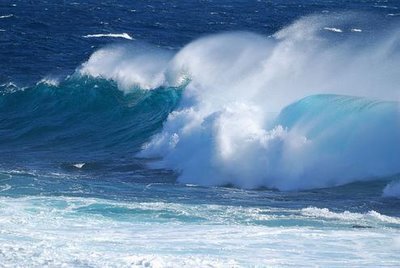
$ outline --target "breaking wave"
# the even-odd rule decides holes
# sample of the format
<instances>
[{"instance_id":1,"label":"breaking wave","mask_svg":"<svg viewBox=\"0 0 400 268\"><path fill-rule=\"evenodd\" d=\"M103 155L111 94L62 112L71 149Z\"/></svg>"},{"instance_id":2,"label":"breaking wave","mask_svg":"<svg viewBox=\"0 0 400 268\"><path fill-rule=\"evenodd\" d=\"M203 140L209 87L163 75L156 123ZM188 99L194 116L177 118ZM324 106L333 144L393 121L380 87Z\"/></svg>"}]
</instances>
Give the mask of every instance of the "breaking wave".
<instances>
[{"instance_id":1,"label":"breaking wave","mask_svg":"<svg viewBox=\"0 0 400 268\"><path fill-rule=\"evenodd\" d=\"M193 42L178 52L170 62L166 72L166 83L179 81L182 74L188 75L191 80L183 95L180 107L170 114L161 133L155 136L144 148L142 155L150 156L161 155L164 159L158 164L180 171L180 181L205 185L232 185L248 188L266 187L284 190L294 190L336 186L356 181L379 179L399 173L400 125L399 101L400 63L398 31L373 40L367 36L357 37L353 35L338 38L323 32L327 24L344 29L349 21L339 21L331 18L309 17L298 21L269 38L249 33L233 33L211 36Z\"/></svg>"},{"instance_id":2,"label":"breaking wave","mask_svg":"<svg viewBox=\"0 0 400 268\"><path fill-rule=\"evenodd\" d=\"M224 33L205 37L194 41L176 52L155 48L139 42L129 45L114 45L96 51L77 71L75 75L59 83L40 83L33 89L15 91L8 86L3 86L0 104L6 111L13 111L7 105L23 110L30 109L43 119L54 113L66 115L64 119L54 125L60 135L50 136L50 141L59 139L69 119L74 123L68 129L94 127L98 143L120 144L124 147L134 144L140 148L139 157L162 157L154 165L179 171L179 182L206 185L233 185L246 188L268 187L283 190L295 190L335 186L357 181L380 179L400 173L398 153L400 149L400 35L396 29L386 29L385 33L362 31L355 33L351 29L368 29L364 21L354 21L354 16L348 14L341 17L317 16L305 17L269 37L247 32ZM47 123L37 123L31 127L21 128L20 133L11 133L9 139L35 135L37 129L49 128ZM17 120L30 120L29 115L23 114ZM87 119L76 117L86 111ZM93 144L93 140L86 139L87 144ZM7 129L19 129L14 125ZM71 134L71 141L77 137ZM340 29L335 31L325 29Z\"/></svg>"}]
</instances>

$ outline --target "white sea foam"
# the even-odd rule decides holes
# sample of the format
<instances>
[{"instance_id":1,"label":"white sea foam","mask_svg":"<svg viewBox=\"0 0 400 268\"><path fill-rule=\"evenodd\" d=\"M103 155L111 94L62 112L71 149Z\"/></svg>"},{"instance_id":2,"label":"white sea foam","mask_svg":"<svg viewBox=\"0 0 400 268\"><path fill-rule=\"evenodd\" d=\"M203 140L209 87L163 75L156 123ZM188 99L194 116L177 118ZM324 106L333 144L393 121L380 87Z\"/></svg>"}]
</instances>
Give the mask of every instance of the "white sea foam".
<instances>
[{"instance_id":1,"label":"white sea foam","mask_svg":"<svg viewBox=\"0 0 400 268\"><path fill-rule=\"evenodd\" d=\"M127 33L123 33L119 34L107 33L109 34L91 34L83 36L85 38L100 38L104 37L117 38L121 38L130 40L134 40L134 38Z\"/></svg>"},{"instance_id":2,"label":"white sea foam","mask_svg":"<svg viewBox=\"0 0 400 268\"><path fill-rule=\"evenodd\" d=\"M40 84L45 84L51 86L58 86L60 82L60 79L55 77L46 77L42 79L37 83Z\"/></svg>"},{"instance_id":3,"label":"white sea foam","mask_svg":"<svg viewBox=\"0 0 400 268\"><path fill-rule=\"evenodd\" d=\"M342 29L331 27L324 27L325 30L339 33L341 33L344 31Z\"/></svg>"},{"instance_id":4,"label":"white sea foam","mask_svg":"<svg viewBox=\"0 0 400 268\"><path fill-rule=\"evenodd\" d=\"M353 29L352 27L351 32L362 32L362 29L354 28Z\"/></svg>"},{"instance_id":5,"label":"white sea foam","mask_svg":"<svg viewBox=\"0 0 400 268\"><path fill-rule=\"evenodd\" d=\"M251 188L263 186L287 190L334 186L356 181L391 175L400 171L396 158L400 149L400 120L394 102L400 99L398 87L400 80L399 66L400 58L398 47L400 35L395 31L389 35L362 42L352 38L365 38L364 35L354 35L338 43L325 38L335 38L322 33L327 26L349 23L344 19L339 20L328 16L314 16L299 20L269 38L251 33L231 33L209 36L190 43L175 55L155 49L139 49L135 47L110 47L96 51L80 70L82 74L116 80L123 90L136 86L147 89L163 86L178 86L189 79L190 83L185 89L180 105L168 118L161 133L157 134L144 148L140 156L162 156L161 166L178 170L181 182L204 185L216 185L231 184L241 187ZM306 99L296 105L303 108L289 115L285 122L280 122L279 114L289 111L285 107L307 96L327 93L365 97L389 102L379 104L362 99L328 98L322 106L315 105L320 99ZM296 122L288 128L288 121Z\"/></svg>"},{"instance_id":6,"label":"white sea foam","mask_svg":"<svg viewBox=\"0 0 400 268\"><path fill-rule=\"evenodd\" d=\"M235 215L228 211L243 210L246 208L217 206L173 204L160 202L147 204L143 203L121 202L94 199L58 197L28 197L18 198L0 197L0 256L1 264L6 267L16 265L34 267L50 266L55 267L82 267L192 267L295 266L300 263L306 267L313 266L364 266L395 266L398 262L398 230L390 228L373 228L368 230L349 228L332 229L313 227L272 227L248 224L213 223L214 214L219 215L227 213L227 218ZM180 209L183 216L196 218L197 208L208 214L210 221L204 223L192 222L175 222L169 217L164 223L160 221L171 206L176 209ZM131 210L132 218L118 217L118 212L137 207L145 210ZM109 213L113 206L117 208L116 213ZM100 214L102 206L107 211L104 215Z\"/></svg>"},{"instance_id":7,"label":"white sea foam","mask_svg":"<svg viewBox=\"0 0 400 268\"><path fill-rule=\"evenodd\" d=\"M375 211L370 211L366 214L358 213L353 213L348 211L340 212L333 212L326 208L307 207L301 210L301 213L306 216L319 218L353 222L359 224L370 224L374 225L378 222L395 224L400 226L400 218L392 217L381 214Z\"/></svg>"},{"instance_id":8,"label":"white sea foam","mask_svg":"<svg viewBox=\"0 0 400 268\"><path fill-rule=\"evenodd\" d=\"M1 14L0 19L9 18L15 16L13 14L9 14L7 15L2 15Z\"/></svg>"},{"instance_id":9,"label":"white sea foam","mask_svg":"<svg viewBox=\"0 0 400 268\"><path fill-rule=\"evenodd\" d=\"M85 163L75 163L77 164L73 164L73 166L79 169L83 168L85 165Z\"/></svg>"},{"instance_id":10,"label":"white sea foam","mask_svg":"<svg viewBox=\"0 0 400 268\"><path fill-rule=\"evenodd\" d=\"M136 44L133 46L112 46L101 49L92 54L89 60L83 64L79 71L83 75L90 75L96 77L100 77L116 81L122 90L129 90L133 87L139 87L143 89L153 89L159 87L164 83L164 71L171 57L170 53L162 51L158 49L145 47L140 44Z\"/></svg>"}]
</instances>

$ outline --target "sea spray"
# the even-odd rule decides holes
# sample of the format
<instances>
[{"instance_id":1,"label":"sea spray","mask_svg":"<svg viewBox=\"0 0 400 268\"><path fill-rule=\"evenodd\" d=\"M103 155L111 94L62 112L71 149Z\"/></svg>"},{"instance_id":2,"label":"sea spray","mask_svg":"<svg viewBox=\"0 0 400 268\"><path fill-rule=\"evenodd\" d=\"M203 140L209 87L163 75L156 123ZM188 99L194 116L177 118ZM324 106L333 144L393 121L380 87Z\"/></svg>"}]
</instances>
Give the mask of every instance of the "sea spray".
<instances>
[{"instance_id":1,"label":"sea spray","mask_svg":"<svg viewBox=\"0 0 400 268\"><path fill-rule=\"evenodd\" d=\"M167 78L182 73L189 74L191 82L185 90L180 108L170 115L161 133L145 146L142 156L163 155L162 166L173 168L180 171L180 182L208 185L219 185L232 184L240 187L255 188L263 186L285 190L294 190L335 186L356 181L376 179L399 173L397 152L400 148L400 117L398 100L400 77L399 69L400 56L398 48L399 38L398 34L369 41L368 45L361 48L358 40L349 38L335 44L320 32L324 23L331 23L333 19L313 16L298 21L269 38L247 33L231 33L207 37L193 42L176 54L169 65ZM283 117L296 119L294 124L279 120ZM288 115L290 109L297 110Z\"/></svg>"},{"instance_id":2,"label":"sea spray","mask_svg":"<svg viewBox=\"0 0 400 268\"><path fill-rule=\"evenodd\" d=\"M283 190L294 190L335 186L357 181L377 179L399 173L397 153L400 147L399 106L398 102L400 78L399 34L395 30L372 39L367 35L355 35L348 31L341 33L326 33L325 26L347 29L354 19L353 15L345 15L340 19L330 16L307 16L268 37L246 32L225 33L203 37L190 43L175 53L142 43L108 46L97 51L74 74L63 82L38 84L36 89L27 91L20 104L34 96L39 103L58 94L70 96L64 88L70 88L83 106L76 111L87 111L99 127L116 122L120 113L124 114L124 124L119 123L106 131L100 127L94 136L104 141L103 145L118 144L123 148L128 137L133 137L132 148L143 146L140 157L162 157L150 165L176 170L180 175L178 181L203 185L233 185L246 188L268 187ZM68 98L62 101L56 97L53 102L65 105L66 120L73 119L75 114L69 110ZM51 108L51 101L33 113L40 117L44 115ZM25 132L41 137L40 127L33 126ZM51 138L54 142L63 135L53 130ZM160 92L171 92L171 96L161 97ZM91 108L102 112L93 116ZM153 115L150 120L138 115ZM152 129L145 134L137 129ZM147 122L155 122L151 128L147 127ZM116 85L125 93L119 95ZM141 138L137 139L135 133L140 133ZM152 99L159 104L152 105ZM137 123L141 117L144 123Z\"/></svg>"}]
</instances>

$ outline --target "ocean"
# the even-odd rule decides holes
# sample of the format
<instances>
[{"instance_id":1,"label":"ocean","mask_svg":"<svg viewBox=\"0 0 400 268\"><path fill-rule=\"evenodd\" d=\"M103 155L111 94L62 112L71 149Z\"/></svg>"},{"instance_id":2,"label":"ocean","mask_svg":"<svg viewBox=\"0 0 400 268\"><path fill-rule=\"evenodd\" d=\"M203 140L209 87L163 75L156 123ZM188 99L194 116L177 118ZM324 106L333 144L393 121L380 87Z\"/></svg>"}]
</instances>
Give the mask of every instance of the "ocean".
<instances>
[{"instance_id":1,"label":"ocean","mask_svg":"<svg viewBox=\"0 0 400 268\"><path fill-rule=\"evenodd\" d=\"M400 267L400 2L396 0L272 0L114 1L6 0L0 1L0 267Z\"/></svg>"}]
</instances>

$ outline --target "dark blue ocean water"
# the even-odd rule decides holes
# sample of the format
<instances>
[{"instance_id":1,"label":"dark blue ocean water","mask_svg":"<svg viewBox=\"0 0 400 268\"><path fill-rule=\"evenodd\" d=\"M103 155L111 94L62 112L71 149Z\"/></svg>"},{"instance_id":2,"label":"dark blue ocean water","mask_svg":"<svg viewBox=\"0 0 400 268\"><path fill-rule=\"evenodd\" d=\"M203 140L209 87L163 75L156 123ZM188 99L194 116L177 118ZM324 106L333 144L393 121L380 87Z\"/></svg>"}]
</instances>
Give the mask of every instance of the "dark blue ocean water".
<instances>
[{"instance_id":1,"label":"dark blue ocean water","mask_svg":"<svg viewBox=\"0 0 400 268\"><path fill-rule=\"evenodd\" d=\"M143 267L210 266L217 267L258 266L394 266L399 265L400 233L400 187L398 181L400 172L399 37L400 2L396 1L324 1L1 1L0 9L0 262L7 266Z\"/></svg>"}]
</instances>

